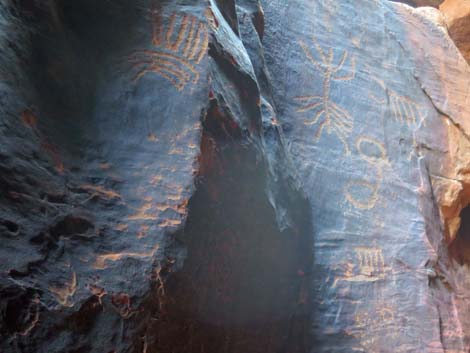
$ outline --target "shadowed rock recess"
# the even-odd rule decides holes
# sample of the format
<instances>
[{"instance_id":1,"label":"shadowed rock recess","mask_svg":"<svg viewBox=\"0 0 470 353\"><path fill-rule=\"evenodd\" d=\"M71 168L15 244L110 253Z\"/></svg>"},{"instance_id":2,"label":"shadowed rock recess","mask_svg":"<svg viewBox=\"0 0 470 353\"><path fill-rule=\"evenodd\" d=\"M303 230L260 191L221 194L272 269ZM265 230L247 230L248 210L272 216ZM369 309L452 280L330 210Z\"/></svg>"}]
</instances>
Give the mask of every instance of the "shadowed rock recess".
<instances>
[{"instance_id":1,"label":"shadowed rock recess","mask_svg":"<svg viewBox=\"0 0 470 353\"><path fill-rule=\"evenodd\" d=\"M0 353L303 353L396 352L465 353L470 351L470 75L466 26L468 4L451 1L321 0L20 0L0 0Z\"/></svg>"}]
</instances>

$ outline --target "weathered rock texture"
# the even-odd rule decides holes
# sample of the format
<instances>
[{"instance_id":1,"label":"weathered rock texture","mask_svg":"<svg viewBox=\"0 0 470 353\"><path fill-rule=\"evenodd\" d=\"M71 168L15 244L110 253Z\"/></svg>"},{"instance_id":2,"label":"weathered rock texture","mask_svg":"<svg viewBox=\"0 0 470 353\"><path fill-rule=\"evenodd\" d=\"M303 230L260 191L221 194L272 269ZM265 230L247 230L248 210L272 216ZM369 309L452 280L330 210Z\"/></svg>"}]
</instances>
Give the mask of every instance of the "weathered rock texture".
<instances>
[{"instance_id":1,"label":"weathered rock texture","mask_svg":"<svg viewBox=\"0 0 470 353\"><path fill-rule=\"evenodd\" d=\"M451 36L457 46L461 51L465 58L470 62L470 0L447 0L438 7L443 13L447 23L450 36Z\"/></svg>"},{"instance_id":2,"label":"weathered rock texture","mask_svg":"<svg viewBox=\"0 0 470 353\"><path fill-rule=\"evenodd\" d=\"M411 6L418 7L424 6L428 6L438 8L441 3L443 3L444 0L392 0L390 1L394 1L407 4Z\"/></svg>"},{"instance_id":3,"label":"weathered rock texture","mask_svg":"<svg viewBox=\"0 0 470 353\"><path fill-rule=\"evenodd\" d=\"M470 351L470 67L446 31L450 16L430 7L417 8L383 0L146 0L17 2L0 0L0 141L0 351L7 353L111 352L172 353L466 352Z\"/></svg>"}]
</instances>

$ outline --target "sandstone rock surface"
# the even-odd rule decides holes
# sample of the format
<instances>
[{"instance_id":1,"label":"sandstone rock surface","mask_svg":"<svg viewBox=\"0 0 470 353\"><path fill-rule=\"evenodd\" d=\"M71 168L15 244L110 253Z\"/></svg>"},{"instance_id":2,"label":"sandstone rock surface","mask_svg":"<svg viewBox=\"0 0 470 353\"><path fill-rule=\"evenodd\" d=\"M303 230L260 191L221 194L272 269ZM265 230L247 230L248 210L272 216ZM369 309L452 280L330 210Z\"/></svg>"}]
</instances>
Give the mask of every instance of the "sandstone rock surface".
<instances>
[{"instance_id":1,"label":"sandstone rock surface","mask_svg":"<svg viewBox=\"0 0 470 353\"><path fill-rule=\"evenodd\" d=\"M440 4L444 2L444 0L390 0L393 1L404 3L414 7L427 6L438 8Z\"/></svg>"},{"instance_id":2,"label":"sandstone rock surface","mask_svg":"<svg viewBox=\"0 0 470 353\"><path fill-rule=\"evenodd\" d=\"M446 19L448 26L450 35L468 62L470 62L470 1L466 0L446 0L439 7Z\"/></svg>"},{"instance_id":3,"label":"sandstone rock surface","mask_svg":"<svg viewBox=\"0 0 470 353\"><path fill-rule=\"evenodd\" d=\"M382 0L152 0L15 2L0 0L0 227L0 352L11 353L247 353L397 352L466 353L470 345L470 67L453 39L451 1L447 0L440 8L418 7Z\"/></svg>"}]
</instances>

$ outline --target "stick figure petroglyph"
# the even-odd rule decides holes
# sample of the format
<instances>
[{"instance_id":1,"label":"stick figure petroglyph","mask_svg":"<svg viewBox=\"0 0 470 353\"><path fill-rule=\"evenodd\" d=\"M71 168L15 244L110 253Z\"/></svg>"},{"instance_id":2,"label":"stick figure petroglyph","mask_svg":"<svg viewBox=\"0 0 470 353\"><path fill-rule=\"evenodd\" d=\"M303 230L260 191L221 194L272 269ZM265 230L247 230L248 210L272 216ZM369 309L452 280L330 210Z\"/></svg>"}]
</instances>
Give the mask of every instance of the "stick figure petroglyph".
<instances>
[{"instance_id":1,"label":"stick figure petroglyph","mask_svg":"<svg viewBox=\"0 0 470 353\"><path fill-rule=\"evenodd\" d=\"M353 131L353 120L349 112L339 106L331 100L330 94L332 81L345 81L352 80L355 76L355 59L351 56L350 63L351 67L350 72L343 76L339 75L348 60L348 52L344 51L341 58L337 64L334 63L334 51L331 47L326 53L313 37L313 44L322 61L315 59L307 45L301 41L300 45L310 63L323 75L323 95L298 96L294 98L302 105L297 111L301 113L313 111L315 114L311 120L304 123L307 125L313 125L319 123L318 129L315 136L316 140L320 138L324 128L328 134L335 133L344 145L346 154L351 154L347 142L347 136Z\"/></svg>"}]
</instances>

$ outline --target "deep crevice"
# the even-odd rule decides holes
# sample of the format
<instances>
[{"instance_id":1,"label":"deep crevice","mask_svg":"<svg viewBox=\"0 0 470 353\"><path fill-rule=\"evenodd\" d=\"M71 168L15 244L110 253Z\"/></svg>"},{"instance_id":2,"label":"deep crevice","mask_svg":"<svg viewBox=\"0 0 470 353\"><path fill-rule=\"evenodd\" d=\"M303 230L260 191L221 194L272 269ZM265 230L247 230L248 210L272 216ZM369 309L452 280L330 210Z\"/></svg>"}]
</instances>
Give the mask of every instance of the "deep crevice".
<instances>
[{"instance_id":1,"label":"deep crevice","mask_svg":"<svg viewBox=\"0 0 470 353\"><path fill-rule=\"evenodd\" d=\"M461 224L458 232L456 237L449 246L449 252L452 258L453 258L462 265L465 264L470 266L470 204L461 211L460 217L461 219Z\"/></svg>"},{"instance_id":2,"label":"deep crevice","mask_svg":"<svg viewBox=\"0 0 470 353\"><path fill-rule=\"evenodd\" d=\"M0 316L4 319L0 321L0 332L1 336L16 333L24 333L32 329L37 322L39 309L36 292L34 290L14 287L9 287L0 289L0 296L2 300L0 304Z\"/></svg>"},{"instance_id":3,"label":"deep crevice","mask_svg":"<svg viewBox=\"0 0 470 353\"><path fill-rule=\"evenodd\" d=\"M93 229L94 229L94 225L89 221L81 217L73 216L69 215L60 220L60 221L50 229L50 233L53 237L57 238L61 236L69 236L81 234L84 234Z\"/></svg>"},{"instance_id":4,"label":"deep crevice","mask_svg":"<svg viewBox=\"0 0 470 353\"><path fill-rule=\"evenodd\" d=\"M254 142L246 143L237 130L214 128L211 117L215 109L209 109L205 122L197 180L197 190L189 202L189 213L185 229L175 236L175 245L186 248L187 253L182 270L164 275L164 290L159 290L161 295L148 306L153 306L152 320L140 337L145 337L141 344L148 353L199 353L206 352L229 353L309 353L311 348L311 292L312 244L310 214L307 202L297 189L287 188L286 202L291 208L295 205L295 227L280 232L277 224L275 212L266 194L267 168ZM227 124L228 117L224 120L217 116L215 120ZM234 132L234 136L226 137L229 132Z\"/></svg>"},{"instance_id":5,"label":"deep crevice","mask_svg":"<svg viewBox=\"0 0 470 353\"><path fill-rule=\"evenodd\" d=\"M17 234L19 230L19 225L9 220L0 219L0 226L4 227L9 232L15 234Z\"/></svg>"}]
</instances>

